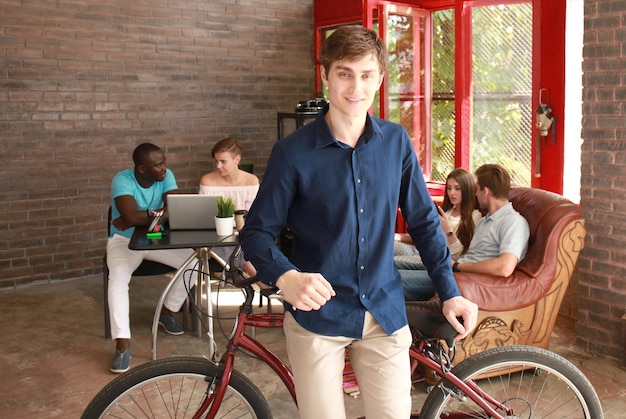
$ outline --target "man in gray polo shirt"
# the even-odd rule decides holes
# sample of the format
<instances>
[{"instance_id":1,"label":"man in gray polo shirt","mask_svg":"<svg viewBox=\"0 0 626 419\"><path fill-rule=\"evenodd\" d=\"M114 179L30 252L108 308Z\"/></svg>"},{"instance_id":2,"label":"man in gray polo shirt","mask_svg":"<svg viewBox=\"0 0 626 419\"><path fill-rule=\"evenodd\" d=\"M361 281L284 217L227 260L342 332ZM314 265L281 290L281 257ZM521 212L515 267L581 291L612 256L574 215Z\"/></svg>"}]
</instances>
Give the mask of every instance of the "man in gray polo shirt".
<instances>
[{"instance_id":1,"label":"man in gray polo shirt","mask_svg":"<svg viewBox=\"0 0 626 419\"><path fill-rule=\"evenodd\" d=\"M509 194L511 181L508 173L503 167L493 164L485 164L477 169L474 174L477 189L476 196L482 210L486 211L486 215L476 224L473 237L466 253L453 264L453 272L472 272L504 277L511 275L518 264L526 255L530 233L528 223L513 207L508 198ZM427 300L434 295L435 290L426 270L400 269L404 295L406 301Z\"/></svg>"},{"instance_id":2,"label":"man in gray polo shirt","mask_svg":"<svg viewBox=\"0 0 626 419\"><path fill-rule=\"evenodd\" d=\"M493 164L487 164L478 168L475 172L475 178L477 190L476 196L481 209L486 210L487 214L477 223L473 237L466 253L454 263L453 268L454 272L473 272L505 277L511 275L518 264L525 256L527 251L529 235L529 228L527 220L517 212L509 201L510 177L506 170L501 166Z\"/></svg>"}]
</instances>

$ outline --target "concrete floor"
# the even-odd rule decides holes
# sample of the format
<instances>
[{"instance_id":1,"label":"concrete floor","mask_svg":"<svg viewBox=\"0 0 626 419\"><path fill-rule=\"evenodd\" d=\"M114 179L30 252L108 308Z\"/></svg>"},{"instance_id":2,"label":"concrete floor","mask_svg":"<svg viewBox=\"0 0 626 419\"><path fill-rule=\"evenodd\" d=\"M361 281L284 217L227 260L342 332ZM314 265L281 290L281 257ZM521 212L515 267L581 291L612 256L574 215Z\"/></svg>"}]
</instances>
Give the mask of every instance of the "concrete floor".
<instances>
[{"instance_id":1,"label":"concrete floor","mask_svg":"<svg viewBox=\"0 0 626 419\"><path fill-rule=\"evenodd\" d=\"M2 346L0 353L0 418L59 418L78 417L93 395L115 376L107 370L114 350L114 343L103 339L102 278L98 276L52 284L38 285L16 290L0 291L0 305L3 315L1 326ZM626 372L617 361L596 357L581 352L571 345L574 334L572 321L560 317L553 336L551 349L573 362L586 374L595 387L602 402L606 418L626 418ZM131 367L151 360L151 324L155 304L168 278L164 277L135 278L131 284L131 319L133 334ZM266 365L240 354L236 367L256 383L270 402L276 418L296 418L297 412L294 403L278 378ZM189 333L176 337L159 331L158 358L175 355L202 355L208 353L208 340ZM286 361L282 329L258 329L257 338ZM214 314L225 318L233 316L240 291L220 292L220 312ZM346 409L350 418L363 415L360 398L345 396ZM214 326L220 352L224 349L224 334L228 333L230 322L226 318ZM419 383L414 390L414 407L418 410L426 395Z\"/></svg>"}]
</instances>

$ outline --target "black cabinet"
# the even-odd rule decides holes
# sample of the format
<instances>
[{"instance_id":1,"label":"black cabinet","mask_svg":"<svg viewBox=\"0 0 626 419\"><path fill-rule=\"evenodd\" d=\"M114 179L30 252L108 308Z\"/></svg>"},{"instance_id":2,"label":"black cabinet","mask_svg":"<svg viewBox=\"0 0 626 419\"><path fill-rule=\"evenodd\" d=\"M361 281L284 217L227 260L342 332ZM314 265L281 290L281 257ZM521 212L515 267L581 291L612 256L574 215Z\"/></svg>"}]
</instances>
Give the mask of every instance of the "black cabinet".
<instances>
[{"instance_id":1,"label":"black cabinet","mask_svg":"<svg viewBox=\"0 0 626 419\"><path fill-rule=\"evenodd\" d=\"M286 136L284 124L286 120L293 120L295 123L295 130L301 127L309 120L315 119L319 112L277 112L277 123L278 141Z\"/></svg>"}]
</instances>

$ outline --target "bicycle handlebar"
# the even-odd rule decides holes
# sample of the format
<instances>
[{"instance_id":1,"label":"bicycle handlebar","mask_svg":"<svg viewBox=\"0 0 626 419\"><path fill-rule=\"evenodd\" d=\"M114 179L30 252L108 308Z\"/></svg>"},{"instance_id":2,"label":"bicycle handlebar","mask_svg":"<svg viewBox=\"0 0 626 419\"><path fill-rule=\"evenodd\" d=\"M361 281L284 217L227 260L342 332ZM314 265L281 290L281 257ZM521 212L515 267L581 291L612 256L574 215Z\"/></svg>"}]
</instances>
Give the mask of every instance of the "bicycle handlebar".
<instances>
[{"instance_id":1,"label":"bicycle handlebar","mask_svg":"<svg viewBox=\"0 0 626 419\"><path fill-rule=\"evenodd\" d=\"M406 305L408 322L411 327L419 331L422 336L427 337L441 339L445 340L449 347L453 347L455 343L456 330L451 326L443 315L442 311L441 302L437 300L431 300L429 301L406 301ZM226 281L238 288L247 288L259 281L256 275L251 277L246 278L241 267L237 266L236 262L242 250L240 245L238 244L229 257L228 263L220 261L224 267ZM266 295L276 293L276 289L263 290Z\"/></svg>"},{"instance_id":2,"label":"bicycle handlebar","mask_svg":"<svg viewBox=\"0 0 626 419\"><path fill-rule=\"evenodd\" d=\"M455 338L458 333L447 320L443 314L442 309L442 303L438 300L431 300L427 301L405 301L408 323L413 329L418 330L421 335L428 338L435 338L445 340L449 347L453 347L455 343ZM462 322L462 317L458 320Z\"/></svg>"},{"instance_id":3,"label":"bicycle handlebar","mask_svg":"<svg viewBox=\"0 0 626 419\"><path fill-rule=\"evenodd\" d=\"M232 252L227 263L219 261L223 266L227 282L238 288L245 288L259 281L256 275L251 277L246 278L241 267L237 266L237 259L242 251L241 247L238 243L236 247ZM272 293L276 293L277 289L267 289Z\"/></svg>"}]
</instances>

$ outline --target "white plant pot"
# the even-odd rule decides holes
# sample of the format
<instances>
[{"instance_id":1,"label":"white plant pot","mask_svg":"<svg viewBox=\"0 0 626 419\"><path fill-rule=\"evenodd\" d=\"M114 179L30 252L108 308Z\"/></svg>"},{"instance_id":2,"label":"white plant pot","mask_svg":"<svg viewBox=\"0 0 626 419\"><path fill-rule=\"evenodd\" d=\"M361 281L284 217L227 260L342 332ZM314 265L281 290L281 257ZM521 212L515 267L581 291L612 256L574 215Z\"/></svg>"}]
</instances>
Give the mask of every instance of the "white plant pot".
<instances>
[{"instance_id":1,"label":"white plant pot","mask_svg":"<svg viewBox=\"0 0 626 419\"><path fill-rule=\"evenodd\" d=\"M215 221L216 231L217 235L222 236L229 236L233 234L234 230L234 216L225 218L215 217Z\"/></svg>"}]
</instances>

